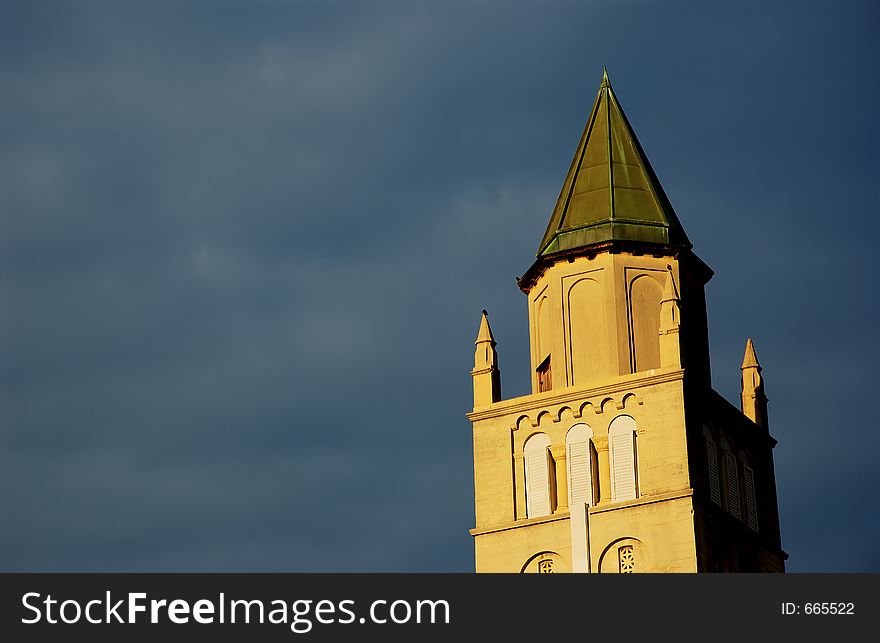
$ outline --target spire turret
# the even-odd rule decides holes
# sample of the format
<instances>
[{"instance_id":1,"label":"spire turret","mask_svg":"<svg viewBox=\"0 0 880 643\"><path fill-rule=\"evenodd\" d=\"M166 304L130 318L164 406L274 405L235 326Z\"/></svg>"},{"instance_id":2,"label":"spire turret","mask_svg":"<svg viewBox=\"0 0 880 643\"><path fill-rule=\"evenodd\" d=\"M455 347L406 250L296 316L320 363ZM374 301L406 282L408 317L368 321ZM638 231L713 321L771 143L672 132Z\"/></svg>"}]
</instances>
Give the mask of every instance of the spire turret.
<instances>
[{"instance_id":1,"label":"spire turret","mask_svg":"<svg viewBox=\"0 0 880 643\"><path fill-rule=\"evenodd\" d=\"M501 400L500 381L500 371L498 367L498 358L496 348L496 343L493 337L489 323L487 310L483 310L478 333L475 343L474 367L471 372L474 389L474 408L485 406Z\"/></svg>"},{"instance_id":2,"label":"spire turret","mask_svg":"<svg viewBox=\"0 0 880 643\"><path fill-rule=\"evenodd\" d=\"M667 275L661 300L659 333L660 337L660 362L662 367L682 367L679 332L680 328L680 300L671 269Z\"/></svg>"},{"instance_id":3,"label":"spire turret","mask_svg":"<svg viewBox=\"0 0 880 643\"><path fill-rule=\"evenodd\" d=\"M742 390L741 394L742 412L760 427L768 430L767 407L767 398L764 392L764 382L761 374L762 369L758 361L752 340L748 338L743 361L741 368L742 372Z\"/></svg>"}]
</instances>

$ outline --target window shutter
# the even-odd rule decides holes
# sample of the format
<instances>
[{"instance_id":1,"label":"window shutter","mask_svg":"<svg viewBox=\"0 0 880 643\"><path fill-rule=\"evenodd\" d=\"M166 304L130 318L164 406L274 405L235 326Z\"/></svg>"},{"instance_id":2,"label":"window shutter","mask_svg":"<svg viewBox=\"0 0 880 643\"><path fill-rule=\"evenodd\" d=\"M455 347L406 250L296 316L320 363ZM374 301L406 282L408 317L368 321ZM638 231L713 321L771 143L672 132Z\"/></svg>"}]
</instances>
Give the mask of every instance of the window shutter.
<instances>
[{"instance_id":1,"label":"window shutter","mask_svg":"<svg viewBox=\"0 0 880 643\"><path fill-rule=\"evenodd\" d=\"M569 479L569 506L574 507L576 503L586 502L591 505L593 504L592 482L592 475L590 463L589 441L569 443L567 456Z\"/></svg>"},{"instance_id":2,"label":"window shutter","mask_svg":"<svg viewBox=\"0 0 880 643\"><path fill-rule=\"evenodd\" d=\"M717 452L715 443L712 438L707 436L706 440L707 444L707 449L708 465L710 493L711 501L721 507L721 499L719 475Z\"/></svg>"},{"instance_id":3,"label":"window shutter","mask_svg":"<svg viewBox=\"0 0 880 643\"><path fill-rule=\"evenodd\" d=\"M611 476L611 483L612 501L618 501L632 500L636 498L635 478L634 433L630 430L618 432L610 434Z\"/></svg>"},{"instance_id":4,"label":"window shutter","mask_svg":"<svg viewBox=\"0 0 880 643\"><path fill-rule=\"evenodd\" d=\"M728 512L738 519L741 519L740 504L740 497L738 484L737 467L737 461L735 456L727 450L725 453L728 500Z\"/></svg>"},{"instance_id":5,"label":"window shutter","mask_svg":"<svg viewBox=\"0 0 880 643\"><path fill-rule=\"evenodd\" d=\"M744 464L744 481L746 498L747 522L749 528L756 532L758 531L757 515L755 491L754 477L753 470L748 466Z\"/></svg>"},{"instance_id":6,"label":"window shutter","mask_svg":"<svg viewBox=\"0 0 880 643\"><path fill-rule=\"evenodd\" d=\"M540 449L526 450L524 459L526 475L527 517L533 517L550 515L549 468L549 461L547 448Z\"/></svg>"}]
</instances>

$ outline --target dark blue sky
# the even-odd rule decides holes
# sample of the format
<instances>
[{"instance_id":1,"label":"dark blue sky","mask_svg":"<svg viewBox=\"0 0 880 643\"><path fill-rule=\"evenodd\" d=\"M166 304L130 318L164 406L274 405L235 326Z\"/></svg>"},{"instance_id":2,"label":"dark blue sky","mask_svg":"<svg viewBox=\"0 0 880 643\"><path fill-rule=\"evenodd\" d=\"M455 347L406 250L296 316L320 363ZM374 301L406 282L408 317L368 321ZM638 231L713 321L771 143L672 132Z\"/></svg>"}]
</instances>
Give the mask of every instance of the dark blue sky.
<instances>
[{"instance_id":1,"label":"dark blue sky","mask_svg":"<svg viewBox=\"0 0 880 643\"><path fill-rule=\"evenodd\" d=\"M473 494L469 410L473 345L481 308L489 308L499 348L505 397L527 392L527 303L513 282L531 263L606 65L625 110L698 253L717 272L707 289L715 388L736 402L745 336L752 336L764 366L776 460L783 541L792 571L880 571L876 468L880 432L873 403L878 383L876 244L878 225L877 113L880 12L871 2L351 2L2 2L0 15L0 570L461 571L472 569Z\"/></svg>"}]
</instances>

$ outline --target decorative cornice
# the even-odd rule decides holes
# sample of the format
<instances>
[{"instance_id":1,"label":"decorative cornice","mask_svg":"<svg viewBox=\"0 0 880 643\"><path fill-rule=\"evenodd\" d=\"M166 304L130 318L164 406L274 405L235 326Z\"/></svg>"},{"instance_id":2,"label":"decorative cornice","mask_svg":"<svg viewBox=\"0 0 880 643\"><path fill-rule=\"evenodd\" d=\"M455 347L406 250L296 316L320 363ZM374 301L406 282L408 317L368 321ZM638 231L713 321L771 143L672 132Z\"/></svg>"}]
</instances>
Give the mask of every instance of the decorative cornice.
<instances>
[{"instance_id":1,"label":"decorative cornice","mask_svg":"<svg viewBox=\"0 0 880 643\"><path fill-rule=\"evenodd\" d=\"M570 514L568 511L535 518L529 518L498 524L485 528L474 528L468 531L473 536L482 535L521 527L530 526L564 520L569 518Z\"/></svg>"},{"instance_id":2,"label":"decorative cornice","mask_svg":"<svg viewBox=\"0 0 880 643\"><path fill-rule=\"evenodd\" d=\"M646 496L632 500L614 503L600 504L589 508L590 515L598 514L610 511L619 510L637 506L641 506L661 502L693 497L693 488L686 489Z\"/></svg>"},{"instance_id":3,"label":"decorative cornice","mask_svg":"<svg viewBox=\"0 0 880 643\"><path fill-rule=\"evenodd\" d=\"M623 502L602 504L588 507L589 515L593 515L661 502L693 497L693 488L641 497L633 500ZM497 524L492 526L480 528L474 528L468 531L472 536L476 536L504 531L517 528L532 526L570 518L570 513L567 511L535 518L529 518Z\"/></svg>"},{"instance_id":4,"label":"decorative cornice","mask_svg":"<svg viewBox=\"0 0 880 643\"><path fill-rule=\"evenodd\" d=\"M608 403L614 403L617 409L623 409L630 396L634 396L638 404L642 405L642 400L634 391L654 385L682 380L684 376L684 369L676 369L651 375L640 373L624 377L615 382L602 386L589 388L571 387L504 400L465 415L473 422L519 413L529 416L528 411L539 410L549 413L549 408L558 406L556 422L560 420L558 414L565 408L570 408L575 418L580 418L588 405L598 414L603 412ZM535 427L541 412L531 421ZM567 405L573 402L579 402L573 407ZM615 401L615 395L621 399Z\"/></svg>"},{"instance_id":5,"label":"decorative cornice","mask_svg":"<svg viewBox=\"0 0 880 643\"><path fill-rule=\"evenodd\" d=\"M691 250L680 246L665 244L650 244L643 242L608 241L585 247L566 250L547 255L539 256L521 277L516 278L517 285L523 293L528 293L545 271L555 264L564 261L570 262L579 257L593 258L600 253L618 254L626 253L638 256L668 257L679 261L703 284L708 283L714 274L713 270Z\"/></svg>"}]
</instances>

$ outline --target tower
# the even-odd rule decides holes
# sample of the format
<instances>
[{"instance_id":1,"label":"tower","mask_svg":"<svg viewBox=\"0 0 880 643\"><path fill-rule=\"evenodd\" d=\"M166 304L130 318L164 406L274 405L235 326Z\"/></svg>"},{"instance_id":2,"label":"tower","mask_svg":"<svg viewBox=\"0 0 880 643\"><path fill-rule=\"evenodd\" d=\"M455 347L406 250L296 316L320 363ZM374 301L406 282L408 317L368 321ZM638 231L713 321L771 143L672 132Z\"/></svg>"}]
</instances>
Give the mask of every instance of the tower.
<instances>
[{"instance_id":1,"label":"tower","mask_svg":"<svg viewBox=\"0 0 880 643\"><path fill-rule=\"evenodd\" d=\"M787 555L781 550L772 450L776 443L769 433L761 369L750 339L742 366L742 407L738 410L711 388L705 286L714 272L692 252L692 246L645 155L605 74L534 262L517 282L528 301L532 393L501 400L496 348L485 310L481 319L473 369L474 407L468 416L473 426L475 509L475 555L477 572L624 572L783 571Z\"/></svg>"}]
</instances>

